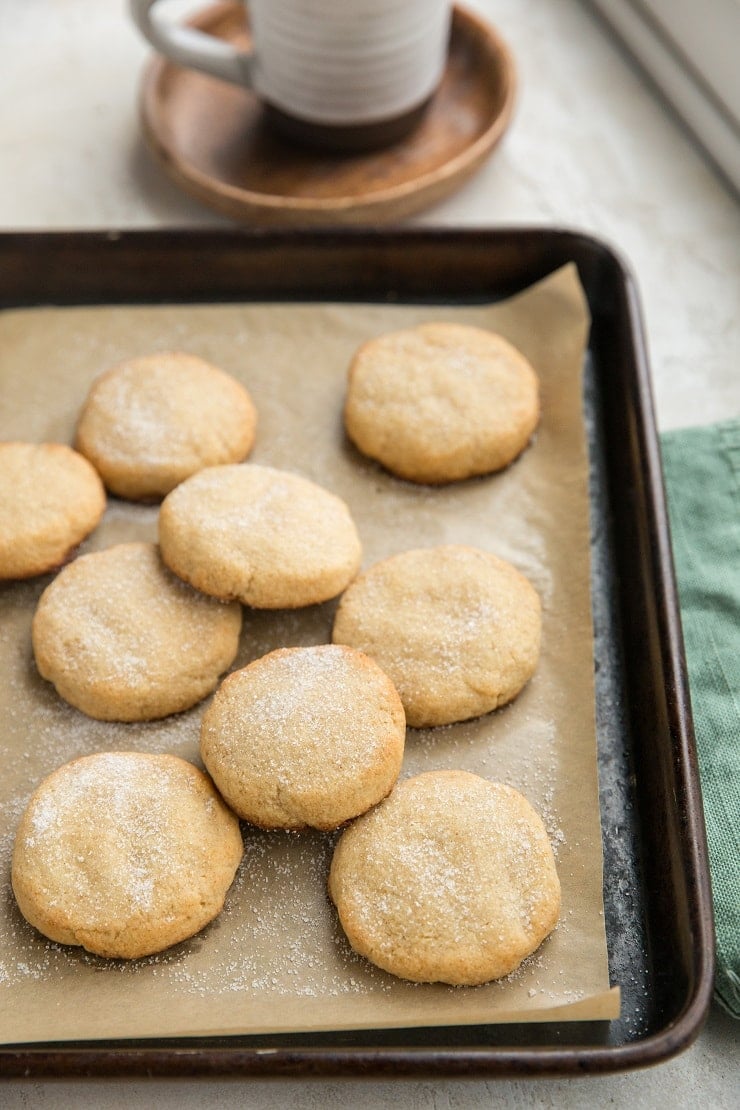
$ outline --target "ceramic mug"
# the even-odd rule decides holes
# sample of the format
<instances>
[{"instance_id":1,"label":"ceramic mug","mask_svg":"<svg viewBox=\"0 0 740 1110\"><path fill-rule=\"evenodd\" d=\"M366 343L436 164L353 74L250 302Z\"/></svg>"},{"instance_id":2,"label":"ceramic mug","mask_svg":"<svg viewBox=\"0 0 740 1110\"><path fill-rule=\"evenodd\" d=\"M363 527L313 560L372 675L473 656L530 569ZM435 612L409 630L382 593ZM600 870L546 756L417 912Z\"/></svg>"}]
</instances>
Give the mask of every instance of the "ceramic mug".
<instances>
[{"instance_id":1,"label":"ceramic mug","mask_svg":"<svg viewBox=\"0 0 740 1110\"><path fill-rule=\"evenodd\" d=\"M159 0L130 0L133 19L155 49L177 63L252 89L263 102L268 114L281 131L296 139L344 149L361 149L396 141L415 126L436 89L445 69L452 6L450 0L247 0L253 49L246 53L223 41L188 26L162 21L154 10Z\"/></svg>"}]
</instances>

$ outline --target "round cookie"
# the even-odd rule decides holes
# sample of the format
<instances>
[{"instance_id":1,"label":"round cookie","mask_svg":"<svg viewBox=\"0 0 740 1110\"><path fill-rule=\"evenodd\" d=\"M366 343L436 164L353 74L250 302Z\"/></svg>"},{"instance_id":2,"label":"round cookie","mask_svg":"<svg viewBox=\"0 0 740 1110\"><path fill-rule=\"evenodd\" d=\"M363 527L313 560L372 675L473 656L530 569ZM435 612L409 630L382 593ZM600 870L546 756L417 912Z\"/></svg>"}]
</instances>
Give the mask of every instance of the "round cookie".
<instances>
[{"instance_id":1,"label":"round cookie","mask_svg":"<svg viewBox=\"0 0 740 1110\"><path fill-rule=\"evenodd\" d=\"M405 723L403 708L392 682L370 658L348 647L323 645L276 650L226 677L204 715L201 730L201 757L224 799L239 816L260 827L294 829L309 827L331 830L370 808L390 792L400 772L404 749Z\"/></svg>"},{"instance_id":2,"label":"round cookie","mask_svg":"<svg viewBox=\"0 0 740 1110\"><path fill-rule=\"evenodd\" d=\"M438 484L488 473L504 468L524 450L539 420L539 389L537 376L526 358L500 335L479 328L449 323L431 323L380 336L362 345L351 362L344 413L346 432L359 450L397 475L416 482Z\"/></svg>"},{"instance_id":3,"label":"round cookie","mask_svg":"<svg viewBox=\"0 0 740 1110\"><path fill-rule=\"evenodd\" d=\"M540 598L527 579L508 563L487 552L470 547L449 545L432 548L411 550L381 561L359 576L342 597L335 618L332 641L353 646L374 658L398 688L409 725L416 727L447 724L482 715L513 699L533 674L539 657L541 626Z\"/></svg>"},{"instance_id":4,"label":"round cookie","mask_svg":"<svg viewBox=\"0 0 740 1110\"><path fill-rule=\"evenodd\" d=\"M248 391L235 379L199 357L177 351L159 353L123 361L98 378L92 386L78 421L75 447L95 465L109 490L120 497L136 500L158 500L186 478L205 467L244 460L251 450L255 439L256 412Z\"/></svg>"},{"instance_id":5,"label":"round cookie","mask_svg":"<svg viewBox=\"0 0 740 1110\"><path fill-rule=\"evenodd\" d=\"M237 653L242 611L237 604L224 605L193 590L169 572L160 560L156 544L126 543L80 557L66 567L42 594L32 624L33 649L39 673L53 683L62 698L92 717L103 720L132 721L156 719L187 709L211 692Z\"/></svg>"},{"instance_id":6,"label":"round cookie","mask_svg":"<svg viewBox=\"0 0 740 1110\"><path fill-rule=\"evenodd\" d=\"M362 555L359 537L345 502L301 476L276 469L249 464L210 468L187 480L164 499L159 516L159 537L163 559L174 572L204 593L226 600L235 599L257 609L296 608L326 601L341 592L357 573Z\"/></svg>"},{"instance_id":7,"label":"round cookie","mask_svg":"<svg viewBox=\"0 0 740 1110\"><path fill-rule=\"evenodd\" d=\"M66 445L51 443L37 444L18 442L0 443L0 579L21 579L43 574L60 566L73 550L99 523L106 506L105 490L98 474L86 459Z\"/></svg>"},{"instance_id":8,"label":"round cookie","mask_svg":"<svg viewBox=\"0 0 740 1110\"><path fill-rule=\"evenodd\" d=\"M12 859L12 886L20 910L29 923L54 942L80 946L101 956L132 959L158 952L197 933L220 912L242 856L243 848L237 817L228 810L206 775L179 757L128 752L111 752L82 757L62 766L43 781L32 796L17 830Z\"/></svg>"},{"instance_id":9,"label":"round cookie","mask_svg":"<svg viewBox=\"0 0 740 1110\"><path fill-rule=\"evenodd\" d=\"M560 886L549 841L542 822L527 800L515 790L464 771L432 771L404 781L375 809L359 818L343 833L333 854L328 889L350 944L359 953L391 974L414 981L475 985L508 975L542 943L557 923L560 907Z\"/></svg>"}]
</instances>

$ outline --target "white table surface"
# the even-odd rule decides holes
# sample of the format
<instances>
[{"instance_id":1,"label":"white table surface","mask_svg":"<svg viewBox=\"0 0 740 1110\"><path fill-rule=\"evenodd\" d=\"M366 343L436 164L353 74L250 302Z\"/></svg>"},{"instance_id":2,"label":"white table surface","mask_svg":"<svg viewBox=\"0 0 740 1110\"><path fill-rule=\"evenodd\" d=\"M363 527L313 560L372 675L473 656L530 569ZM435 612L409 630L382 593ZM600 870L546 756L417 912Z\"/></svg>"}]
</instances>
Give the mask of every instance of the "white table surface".
<instances>
[{"instance_id":1,"label":"white table surface","mask_svg":"<svg viewBox=\"0 0 740 1110\"><path fill-rule=\"evenodd\" d=\"M615 245L629 261L641 290L653 369L658 422L661 429L708 422L740 412L740 207L692 141L586 4L573 0L469 0L469 5L494 21L514 50L522 87L515 121L505 141L477 176L453 197L409 222L425 226L559 225L590 231ZM179 194L152 162L139 135L136 107L138 77L149 50L128 20L124 0L0 0L0 83L3 111L0 127L0 230L220 226L227 222ZM737 1106L740 1093L739 1026L715 1006L695 1045L676 1059L648 1071L594 1079L487 1082L432 1081L395 1083L325 1082L9 1082L0 1089L3 1107L74 1108L112 1107L213 1108L230 1103L243 1107L372 1108L393 1104L411 1110L487 1107L496 1102L511 1107L618 1107L722 1109Z\"/></svg>"}]
</instances>

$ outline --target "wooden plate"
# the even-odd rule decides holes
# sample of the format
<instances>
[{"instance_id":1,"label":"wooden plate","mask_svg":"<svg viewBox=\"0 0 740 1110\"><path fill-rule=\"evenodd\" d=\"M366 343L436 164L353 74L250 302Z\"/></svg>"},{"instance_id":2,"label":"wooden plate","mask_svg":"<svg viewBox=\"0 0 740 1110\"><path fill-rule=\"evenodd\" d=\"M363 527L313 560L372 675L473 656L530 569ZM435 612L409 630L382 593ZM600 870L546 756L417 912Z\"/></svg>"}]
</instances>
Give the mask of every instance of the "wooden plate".
<instances>
[{"instance_id":1,"label":"wooden plate","mask_svg":"<svg viewBox=\"0 0 740 1110\"><path fill-rule=\"evenodd\" d=\"M515 92L515 70L510 52L493 28L465 10L454 8L449 57L444 78L422 122L410 136L390 148L361 155L332 155L303 149L281 140L267 129L259 100L250 92L157 57L147 66L142 83L141 108L144 133L155 155L175 183L200 202L239 221L278 224L356 224L398 220L449 195L481 165L504 134L511 118ZM194 27L243 46L249 42L243 5L231 0L213 5L190 21Z\"/></svg>"}]
</instances>

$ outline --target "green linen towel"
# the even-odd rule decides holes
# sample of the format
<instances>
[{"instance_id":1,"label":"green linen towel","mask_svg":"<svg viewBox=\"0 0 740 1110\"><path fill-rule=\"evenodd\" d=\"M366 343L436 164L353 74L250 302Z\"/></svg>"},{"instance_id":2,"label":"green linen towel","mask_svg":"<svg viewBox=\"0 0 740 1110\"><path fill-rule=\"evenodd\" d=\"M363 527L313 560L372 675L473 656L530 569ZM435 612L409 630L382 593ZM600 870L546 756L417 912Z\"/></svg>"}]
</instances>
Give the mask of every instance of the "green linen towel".
<instances>
[{"instance_id":1,"label":"green linen towel","mask_svg":"<svg viewBox=\"0 0 740 1110\"><path fill-rule=\"evenodd\" d=\"M713 891L717 953L715 997L734 1017L740 1017L740 418L714 425L667 432L661 438L663 461L701 779Z\"/></svg>"}]
</instances>

